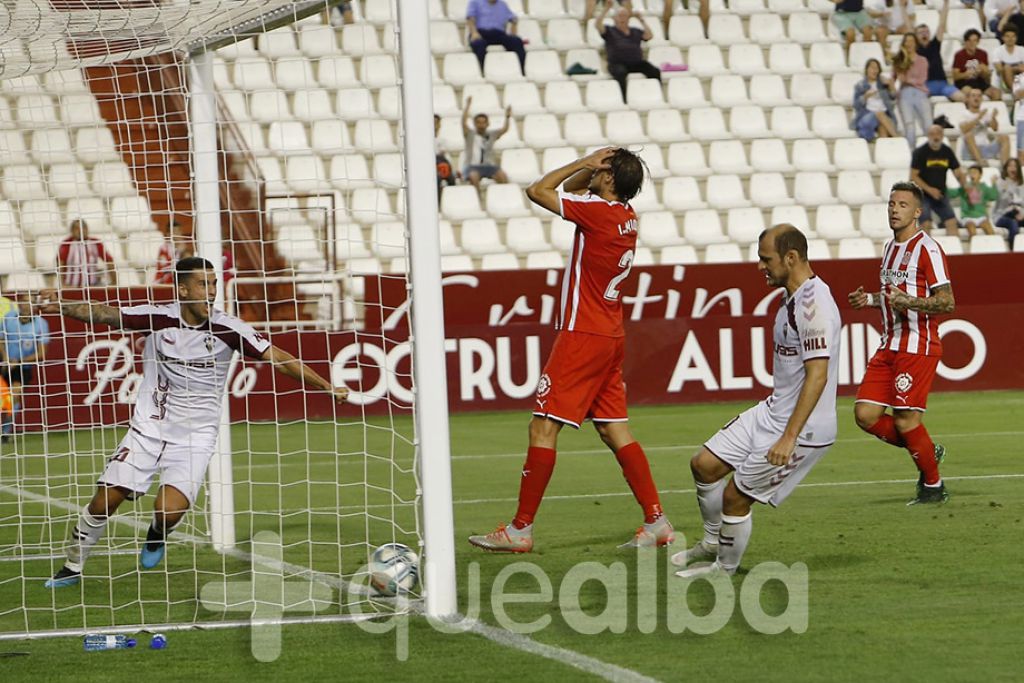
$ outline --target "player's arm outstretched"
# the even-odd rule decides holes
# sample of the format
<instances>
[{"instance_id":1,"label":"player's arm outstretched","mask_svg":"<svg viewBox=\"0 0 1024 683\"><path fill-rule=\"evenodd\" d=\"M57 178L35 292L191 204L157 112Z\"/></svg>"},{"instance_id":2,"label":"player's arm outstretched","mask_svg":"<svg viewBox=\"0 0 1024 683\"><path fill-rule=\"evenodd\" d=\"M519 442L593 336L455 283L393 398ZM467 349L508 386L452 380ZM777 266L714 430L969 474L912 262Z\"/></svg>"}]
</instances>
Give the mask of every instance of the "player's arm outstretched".
<instances>
[{"instance_id":1,"label":"player's arm outstretched","mask_svg":"<svg viewBox=\"0 0 1024 683\"><path fill-rule=\"evenodd\" d=\"M783 434L767 453L767 459L773 466L785 466L795 451L799 435L818 402L826 386L828 379L828 357L810 359L804 362L805 378L794 410L788 421Z\"/></svg>"},{"instance_id":2,"label":"player's arm outstretched","mask_svg":"<svg viewBox=\"0 0 1024 683\"><path fill-rule=\"evenodd\" d=\"M117 327L122 327L121 312L119 308L104 304L87 301L61 302L55 290L42 290L40 294L40 301L39 310L44 313L70 317L86 323L97 323Z\"/></svg>"},{"instance_id":3,"label":"player's arm outstretched","mask_svg":"<svg viewBox=\"0 0 1024 683\"><path fill-rule=\"evenodd\" d=\"M311 368L288 352L271 344L262 355L262 360L270 362L275 369L282 374L298 381L303 384L332 394L335 401L339 403L345 400L350 390L344 387L334 387L331 382L324 378Z\"/></svg>"},{"instance_id":4,"label":"player's arm outstretched","mask_svg":"<svg viewBox=\"0 0 1024 683\"><path fill-rule=\"evenodd\" d=\"M607 147L598 150L588 155L557 169L551 171L527 187L526 194L532 202L556 214L561 215L561 210L558 189L562 183L573 178L573 185L564 189L573 193L587 186L578 186L582 182L582 172L586 172L586 181L589 182L589 176L595 171L609 169L607 161L617 150L613 147ZM579 173L581 178L574 178Z\"/></svg>"},{"instance_id":5,"label":"player's arm outstretched","mask_svg":"<svg viewBox=\"0 0 1024 683\"><path fill-rule=\"evenodd\" d=\"M896 312L901 313L911 310L932 315L952 313L956 306L951 284L946 283L933 288L930 297L911 297L904 292L894 288L885 295L891 306Z\"/></svg>"}]
</instances>

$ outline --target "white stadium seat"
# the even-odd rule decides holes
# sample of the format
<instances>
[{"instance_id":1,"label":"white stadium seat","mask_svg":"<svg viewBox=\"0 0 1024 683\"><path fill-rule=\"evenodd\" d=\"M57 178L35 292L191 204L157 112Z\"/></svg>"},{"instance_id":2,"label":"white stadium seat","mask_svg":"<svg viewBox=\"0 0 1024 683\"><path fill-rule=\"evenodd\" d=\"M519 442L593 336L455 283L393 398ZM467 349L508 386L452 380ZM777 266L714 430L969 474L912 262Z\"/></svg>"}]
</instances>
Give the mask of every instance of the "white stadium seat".
<instances>
[{"instance_id":1,"label":"white stadium seat","mask_svg":"<svg viewBox=\"0 0 1024 683\"><path fill-rule=\"evenodd\" d=\"M872 160L868 144L863 138L856 137L836 140L834 147L834 159L839 170L853 170L874 171L876 167Z\"/></svg>"},{"instance_id":2,"label":"white stadium seat","mask_svg":"<svg viewBox=\"0 0 1024 683\"><path fill-rule=\"evenodd\" d=\"M488 214L496 218L505 219L515 217L524 217L529 215L529 210L525 204L523 189L517 185L507 184L492 184L487 188L486 197L486 209Z\"/></svg>"},{"instance_id":3,"label":"white stadium seat","mask_svg":"<svg viewBox=\"0 0 1024 683\"><path fill-rule=\"evenodd\" d=\"M897 169L904 171L909 168L911 161L911 151L904 137L900 136L893 138L880 138L875 141L875 165L881 169Z\"/></svg>"},{"instance_id":4,"label":"white stadium seat","mask_svg":"<svg viewBox=\"0 0 1024 683\"><path fill-rule=\"evenodd\" d=\"M702 107L706 107L710 104L705 96L700 79L690 76L671 78L668 83L667 94L670 106L684 110Z\"/></svg>"},{"instance_id":5,"label":"white stadium seat","mask_svg":"<svg viewBox=\"0 0 1024 683\"><path fill-rule=\"evenodd\" d=\"M715 174L735 174L748 175L753 172L753 168L749 165L746 152L743 143L737 139L711 142L709 153L709 163Z\"/></svg>"},{"instance_id":6,"label":"white stadium seat","mask_svg":"<svg viewBox=\"0 0 1024 683\"><path fill-rule=\"evenodd\" d=\"M45 199L48 197L42 173L39 167L34 165L21 165L17 166L9 166L1 170L3 174L0 189L3 195L10 199L19 200Z\"/></svg>"},{"instance_id":7,"label":"white stadium seat","mask_svg":"<svg viewBox=\"0 0 1024 683\"><path fill-rule=\"evenodd\" d=\"M664 265L686 265L698 263L699 261L695 248L691 245L674 245L662 249L660 253L660 263Z\"/></svg>"},{"instance_id":8,"label":"white stadium seat","mask_svg":"<svg viewBox=\"0 0 1024 683\"><path fill-rule=\"evenodd\" d=\"M750 156L751 164L756 172L767 172L790 173L795 170L789 160L789 156L784 141L777 138L768 138L751 141Z\"/></svg>"},{"instance_id":9,"label":"white stadium seat","mask_svg":"<svg viewBox=\"0 0 1024 683\"><path fill-rule=\"evenodd\" d=\"M661 82L656 79L645 78L640 80L634 79L629 82L627 90L627 104L629 108L638 111L648 111L666 107Z\"/></svg>"},{"instance_id":10,"label":"white stadium seat","mask_svg":"<svg viewBox=\"0 0 1024 683\"><path fill-rule=\"evenodd\" d=\"M582 96L578 84L572 81L550 83L545 87L544 106L550 112L556 114L565 114L584 110Z\"/></svg>"},{"instance_id":11,"label":"white stadium seat","mask_svg":"<svg viewBox=\"0 0 1024 683\"><path fill-rule=\"evenodd\" d=\"M749 206L750 202L746 198L740 178L736 175L713 175L707 179L706 200L713 209L723 210Z\"/></svg>"},{"instance_id":12,"label":"white stadium seat","mask_svg":"<svg viewBox=\"0 0 1024 683\"><path fill-rule=\"evenodd\" d=\"M542 104L539 92L535 83L531 82L517 82L507 84L504 89L502 98L504 107L512 107L513 115L520 116L535 113L544 113L545 109Z\"/></svg>"},{"instance_id":13,"label":"white stadium seat","mask_svg":"<svg viewBox=\"0 0 1024 683\"><path fill-rule=\"evenodd\" d=\"M339 118L346 121L355 121L366 118L376 118L376 112L371 91L364 88L349 88L336 91L336 111Z\"/></svg>"},{"instance_id":14,"label":"white stadium seat","mask_svg":"<svg viewBox=\"0 0 1024 683\"><path fill-rule=\"evenodd\" d=\"M536 152L530 148L505 150L501 157L501 166L511 182L521 185L526 185L539 178L541 174Z\"/></svg>"},{"instance_id":15,"label":"white stadium seat","mask_svg":"<svg viewBox=\"0 0 1024 683\"><path fill-rule=\"evenodd\" d=\"M833 196L828 175L822 172L798 172L795 177L794 186L794 198L797 203L807 206L815 206L835 203L835 197Z\"/></svg>"},{"instance_id":16,"label":"white stadium seat","mask_svg":"<svg viewBox=\"0 0 1024 683\"><path fill-rule=\"evenodd\" d=\"M500 84L510 83L524 80L518 57L514 52L495 52L489 54L485 60L484 67L484 77L489 82Z\"/></svg>"},{"instance_id":17,"label":"white stadium seat","mask_svg":"<svg viewBox=\"0 0 1024 683\"><path fill-rule=\"evenodd\" d=\"M76 163L55 164L49 168L48 177L48 191L51 196L58 199L66 199L88 192L89 185L85 169L81 164Z\"/></svg>"},{"instance_id":18,"label":"white stadium seat","mask_svg":"<svg viewBox=\"0 0 1024 683\"><path fill-rule=\"evenodd\" d=\"M791 224L806 234L810 231L810 225L806 211L803 206L793 205L788 206L777 206L772 208L770 224L775 225L782 223Z\"/></svg>"},{"instance_id":19,"label":"white stadium seat","mask_svg":"<svg viewBox=\"0 0 1024 683\"><path fill-rule=\"evenodd\" d=\"M301 52L308 57L315 59L332 55L338 52L335 28L322 24L303 25L298 34L298 45Z\"/></svg>"},{"instance_id":20,"label":"white stadium seat","mask_svg":"<svg viewBox=\"0 0 1024 683\"><path fill-rule=\"evenodd\" d=\"M330 191L331 187L324 169L323 160L318 156L306 154L290 156L285 161L285 177L288 184L296 191L312 193Z\"/></svg>"},{"instance_id":21,"label":"white stadium seat","mask_svg":"<svg viewBox=\"0 0 1024 683\"><path fill-rule=\"evenodd\" d=\"M840 73L847 70L846 59L841 45L837 42L816 42L810 46L808 62L816 72L823 74L831 74Z\"/></svg>"},{"instance_id":22,"label":"white stadium seat","mask_svg":"<svg viewBox=\"0 0 1024 683\"><path fill-rule=\"evenodd\" d=\"M839 241L838 251L837 255L839 259L852 259L865 258L872 259L877 257L877 255L874 244L869 238L861 237L844 238Z\"/></svg>"},{"instance_id":23,"label":"white stadium seat","mask_svg":"<svg viewBox=\"0 0 1024 683\"><path fill-rule=\"evenodd\" d=\"M500 239L497 226L494 220L487 218L481 219L471 219L463 222L461 231L462 247L467 254L480 256L484 254L504 252L505 248Z\"/></svg>"},{"instance_id":24,"label":"white stadium seat","mask_svg":"<svg viewBox=\"0 0 1024 683\"><path fill-rule=\"evenodd\" d=\"M268 124L274 121L285 121L291 118L290 110L286 93L279 90L261 91L251 93L249 97L250 113L253 119L262 123Z\"/></svg>"},{"instance_id":25,"label":"white stadium seat","mask_svg":"<svg viewBox=\"0 0 1024 683\"><path fill-rule=\"evenodd\" d=\"M827 143L823 140L815 138L796 140L793 144L792 153L793 165L797 171L821 171L830 173L835 171L835 166L831 163Z\"/></svg>"},{"instance_id":26,"label":"white stadium seat","mask_svg":"<svg viewBox=\"0 0 1024 683\"><path fill-rule=\"evenodd\" d=\"M963 243L958 236L948 235L933 234L932 237L940 246L947 255L960 255L964 254L964 248ZM889 230L888 238L892 238L892 232ZM1015 252L1017 249L1017 243L1015 243Z\"/></svg>"},{"instance_id":27,"label":"white stadium seat","mask_svg":"<svg viewBox=\"0 0 1024 683\"><path fill-rule=\"evenodd\" d=\"M869 171L841 171L838 176L836 185L838 197L840 201L849 205L859 206L865 204L869 204L881 201L875 186L874 178Z\"/></svg>"},{"instance_id":28,"label":"white stadium seat","mask_svg":"<svg viewBox=\"0 0 1024 683\"><path fill-rule=\"evenodd\" d=\"M708 208L702 197L699 186L693 177L685 176L667 178L663 183L663 195L665 199L665 206L672 211L684 211Z\"/></svg>"},{"instance_id":29,"label":"white stadium seat","mask_svg":"<svg viewBox=\"0 0 1024 683\"><path fill-rule=\"evenodd\" d=\"M737 244L730 242L718 244L709 244L705 250L704 263L738 263L743 261L743 257L742 252Z\"/></svg>"},{"instance_id":30,"label":"white stadium seat","mask_svg":"<svg viewBox=\"0 0 1024 683\"><path fill-rule=\"evenodd\" d=\"M126 234L151 230L153 226L148 200L141 196L132 196L128 197L116 197L110 200L110 224L119 234Z\"/></svg>"},{"instance_id":31,"label":"white stadium seat","mask_svg":"<svg viewBox=\"0 0 1024 683\"><path fill-rule=\"evenodd\" d=\"M648 142L639 114L634 111L620 111L607 114L606 121L606 136L609 142L614 145L625 146ZM567 123L566 127L567 133L569 128Z\"/></svg>"},{"instance_id":32,"label":"white stadium seat","mask_svg":"<svg viewBox=\"0 0 1024 683\"><path fill-rule=\"evenodd\" d=\"M827 139L849 137L854 137L855 133L849 128L849 120L843 107L836 105L824 105L814 107L812 115L812 129L815 135Z\"/></svg>"},{"instance_id":33,"label":"white stadium seat","mask_svg":"<svg viewBox=\"0 0 1024 683\"><path fill-rule=\"evenodd\" d=\"M653 212L642 214L640 218L639 236L642 243L648 247L659 248L678 244L682 241L679 234L675 216L669 211Z\"/></svg>"},{"instance_id":34,"label":"white stadium seat","mask_svg":"<svg viewBox=\"0 0 1024 683\"><path fill-rule=\"evenodd\" d=\"M62 234L66 233L66 225L62 224L60 211L55 200L49 199L36 199L19 202L19 211L22 236L27 239L43 235Z\"/></svg>"},{"instance_id":35,"label":"white stadium seat","mask_svg":"<svg viewBox=\"0 0 1024 683\"><path fill-rule=\"evenodd\" d=\"M353 142L356 149L365 152L375 153L397 151L398 147L395 143L390 124L386 121L378 120L360 120L355 123L353 138Z\"/></svg>"},{"instance_id":36,"label":"white stadium seat","mask_svg":"<svg viewBox=\"0 0 1024 683\"><path fill-rule=\"evenodd\" d=\"M267 143L269 149L283 155L308 152L310 148L309 142L305 127L302 123L295 121L273 121L268 128Z\"/></svg>"},{"instance_id":37,"label":"white stadium seat","mask_svg":"<svg viewBox=\"0 0 1024 683\"><path fill-rule=\"evenodd\" d=\"M471 53L452 53L444 55L443 66L444 81L454 86L462 86L483 81L479 63L475 55Z\"/></svg>"},{"instance_id":38,"label":"white stadium seat","mask_svg":"<svg viewBox=\"0 0 1024 683\"><path fill-rule=\"evenodd\" d=\"M665 144L688 139L689 135L685 131L681 113L675 109L658 109L647 114L647 134L653 141Z\"/></svg>"},{"instance_id":39,"label":"white stadium seat","mask_svg":"<svg viewBox=\"0 0 1024 683\"><path fill-rule=\"evenodd\" d=\"M569 113L565 119L565 126L566 134L565 139L568 144L579 147L585 147L593 145L607 145L607 139L602 129L600 120L597 114L589 111Z\"/></svg>"},{"instance_id":40,"label":"white stadium seat","mask_svg":"<svg viewBox=\"0 0 1024 683\"><path fill-rule=\"evenodd\" d=\"M792 204L793 200L789 195L784 178L781 173L756 173L750 176L750 199L754 205L764 208Z\"/></svg>"},{"instance_id":41,"label":"white stadium seat","mask_svg":"<svg viewBox=\"0 0 1024 683\"><path fill-rule=\"evenodd\" d=\"M773 43L769 49L769 71L781 75L791 75L808 71L804 56L803 49L798 43Z\"/></svg>"},{"instance_id":42,"label":"white stadium seat","mask_svg":"<svg viewBox=\"0 0 1024 683\"><path fill-rule=\"evenodd\" d=\"M395 216L390 198L385 189L373 187L375 188L356 188L351 195L349 211L353 219L364 225L371 225L375 223L387 221ZM446 192L452 189L448 188Z\"/></svg>"},{"instance_id":43,"label":"white stadium seat","mask_svg":"<svg viewBox=\"0 0 1024 683\"><path fill-rule=\"evenodd\" d=\"M18 272L23 271L28 263L28 259L23 245L20 239L7 237L9 238L0 238L0 273L5 275Z\"/></svg>"},{"instance_id":44,"label":"white stadium seat","mask_svg":"<svg viewBox=\"0 0 1024 683\"><path fill-rule=\"evenodd\" d=\"M547 22L546 44L554 50L565 51L586 46L587 42L584 36L581 23L578 19L570 18L558 18Z\"/></svg>"},{"instance_id":45,"label":"white stadium seat","mask_svg":"<svg viewBox=\"0 0 1024 683\"><path fill-rule=\"evenodd\" d=\"M472 185L448 186L441 194L440 208L443 215L450 220L457 221L476 218L481 218L485 215L480 206L477 190Z\"/></svg>"},{"instance_id":46,"label":"white stadium seat","mask_svg":"<svg viewBox=\"0 0 1024 683\"><path fill-rule=\"evenodd\" d=\"M531 217L512 218L508 222L506 228L507 237L506 241L507 247L517 254L523 255L535 252L541 252L551 250L551 245L545 237L543 226L539 218L531 216Z\"/></svg>"},{"instance_id":47,"label":"white stadium seat","mask_svg":"<svg viewBox=\"0 0 1024 683\"><path fill-rule=\"evenodd\" d=\"M744 208L733 208L728 211L727 220L727 233L730 239L741 244L756 243L759 236L765 228L763 213L759 207L748 207Z\"/></svg>"},{"instance_id":48,"label":"white stadium seat","mask_svg":"<svg viewBox=\"0 0 1024 683\"><path fill-rule=\"evenodd\" d=\"M803 107L789 106L773 108L771 116L771 131L775 136L785 139L793 139L811 137L806 116Z\"/></svg>"},{"instance_id":49,"label":"white stadium seat","mask_svg":"<svg viewBox=\"0 0 1024 683\"><path fill-rule=\"evenodd\" d=\"M551 50L531 51L527 53L526 68L526 76L528 80L537 83L547 83L564 80L566 77L563 71L560 57L558 52Z\"/></svg>"},{"instance_id":50,"label":"white stadium seat","mask_svg":"<svg viewBox=\"0 0 1024 683\"><path fill-rule=\"evenodd\" d=\"M496 254L485 254L481 257L480 266L480 270L485 271L496 271L517 270L519 267L519 260L515 254L505 253L500 253Z\"/></svg>"},{"instance_id":51,"label":"white stadium seat","mask_svg":"<svg viewBox=\"0 0 1024 683\"><path fill-rule=\"evenodd\" d=\"M112 133L105 124L94 128L79 128L75 135L75 151L79 159L87 164L92 164L107 160L117 160L121 158L117 151Z\"/></svg>"},{"instance_id":52,"label":"white stadium seat","mask_svg":"<svg viewBox=\"0 0 1024 683\"><path fill-rule=\"evenodd\" d=\"M746 83L742 76L731 74L713 76L711 83L711 102L714 106L724 108L751 104L747 92Z\"/></svg>"},{"instance_id":53,"label":"white stadium seat","mask_svg":"<svg viewBox=\"0 0 1024 683\"><path fill-rule=\"evenodd\" d=\"M726 128L724 119L720 110L714 106L689 110L689 132L692 137L698 140L707 141L728 139L730 136Z\"/></svg>"},{"instance_id":54,"label":"white stadium seat","mask_svg":"<svg viewBox=\"0 0 1024 683\"><path fill-rule=\"evenodd\" d=\"M787 19L787 34L789 39L803 45L807 45L828 40L824 32L821 19L817 13L811 12L792 13Z\"/></svg>"},{"instance_id":55,"label":"white stadium seat","mask_svg":"<svg viewBox=\"0 0 1024 683\"><path fill-rule=\"evenodd\" d=\"M283 59L276 62L274 66L274 75L277 86L283 89L291 91L301 91L315 86L317 82L314 76L311 63L307 58L301 58Z\"/></svg>"},{"instance_id":56,"label":"white stadium seat","mask_svg":"<svg viewBox=\"0 0 1024 683\"><path fill-rule=\"evenodd\" d=\"M259 52L270 58L293 57L301 54L297 46L295 33L291 27L285 26L260 34L257 39L257 48Z\"/></svg>"},{"instance_id":57,"label":"white stadium seat","mask_svg":"<svg viewBox=\"0 0 1024 683\"><path fill-rule=\"evenodd\" d=\"M768 126L762 107L754 105L734 107L730 112L730 130L733 135L745 140L770 137Z\"/></svg>"},{"instance_id":58,"label":"white stadium seat","mask_svg":"<svg viewBox=\"0 0 1024 683\"><path fill-rule=\"evenodd\" d=\"M751 15L749 21L748 29L751 40L762 46L768 46L777 43L785 42L787 38L782 18L777 14L765 12Z\"/></svg>"},{"instance_id":59,"label":"white stadium seat","mask_svg":"<svg viewBox=\"0 0 1024 683\"><path fill-rule=\"evenodd\" d=\"M830 104L831 99L827 91L823 77L816 73L799 73L793 75L790 82L790 97L793 103L805 107Z\"/></svg>"},{"instance_id":60,"label":"white stadium seat","mask_svg":"<svg viewBox=\"0 0 1024 683\"><path fill-rule=\"evenodd\" d=\"M656 145L646 145L637 151L637 153L647 166L648 172L651 179L660 179L668 177L670 173L667 168L662 154L661 147Z\"/></svg>"},{"instance_id":61,"label":"white stadium seat","mask_svg":"<svg viewBox=\"0 0 1024 683\"><path fill-rule=\"evenodd\" d=\"M538 252L527 254L525 267L528 269L555 269L560 270L564 268L564 257L560 252L554 251L548 251L544 252Z\"/></svg>"},{"instance_id":62,"label":"white stadium seat","mask_svg":"<svg viewBox=\"0 0 1024 683\"><path fill-rule=\"evenodd\" d=\"M743 43L747 40L743 30L742 20L738 15L723 13L714 13L710 18L708 30L708 36L712 43L719 45L732 45L738 43Z\"/></svg>"},{"instance_id":63,"label":"white stadium seat","mask_svg":"<svg viewBox=\"0 0 1024 683\"><path fill-rule=\"evenodd\" d=\"M587 110L598 112L609 112L623 110L626 106L622 99L622 94L618 83L613 80L594 80L587 82L585 98Z\"/></svg>"},{"instance_id":64,"label":"white stadium seat","mask_svg":"<svg viewBox=\"0 0 1024 683\"><path fill-rule=\"evenodd\" d=\"M92 170L92 188L96 195L106 197L135 195L137 191L131 171L122 161L97 164Z\"/></svg>"},{"instance_id":65,"label":"white stadium seat","mask_svg":"<svg viewBox=\"0 0 1024 683\"><path fill-rule=\"evenodd\" d=\"M671 17L667 39L676 46L687 47L709 43L709 39L705 36L703 27L698 16L676 14Z\"/></svg>"},{"instance_id":66,"label":"white stadium seat","mask_svg":"<svg viewBox=\"0 0 1024 683\"><path fill-rule=\"evenodd\" d=\"M790 106L792 102L788 97L782 77L776 74L759 74L752 77L750 81L750 98L752 103L764 107Z\"/></svg>"},{"instance_id":67,"label":"white stadium seat","mask_svg":"<svg viewBox=\"0 0 1024 683\"><path fill-rule=\"evenodd\" d=\"M30 159L22 132L18 130L0 130L0 167L4 167L12 165L28 164ZM2 101L6 102L2 97Z\"/></svg>"},{"instance_id":68,"label":"white stadium seat","mask_svg":"<svg viewBox=\"0 0 1024 683\"><path fill-rule=\"evenodd\" d=\"M668 167L670 172L675 175L681 176L704 177L710 175L712 171L708 166L705 157L703 145L697 142L678 142L670 145L668 152Z\"/></svg>"},{"instance_id":69,"label":"white stadium seat","mask_svg":"<svg viewBox=\"0 0 1024 683\"><path fill-rule=\"evenodd\" d=\"M358 87L360 82L356 75L354 63L351 57L342 55L328 55L319 59L317 70L318 82L322 87L332 90L351 87Z\"/></svg>"},{"instance_id":70,"label":"white stadium seat","mask_svg":"<svg viewBox=\"0 0 1024 683\"><path fill-rule=\"evenodd\" d=\"M526 116L523 121L523 140L530 146L536 149L542 149L561 146L565 145L565 141L561 134L556 116L550 114L537 114Z\"/></svg>"},{"instance_id":71,"label":"white stadium seat","mask_svg":"<svg viewBox=\"0 0 1024 683\"><path fill-rule=\"evenodd\" d=\"M359 23L354 24L344 25L341 29L340 41L342 49L346 54L357 56L379 54L382 50L376 29L371 25Z\"/></svg>"},{"instance_id":72,"label":"white stadium seat","mask_svg":"<svg viewBox=\"0 0 1024 683\"><path fill-rule=\"evenodd\" d=\"M727 73L722 54L720 48L716 45L694 45L688 49L688 61L689 71L700 77L707 77Z\"/></svg>"},{"instance_id":73,"label":"white stadium seat","mask_svg":"<svg viewBox=\"0 0 1024 683\"><path fill-rule=\"evenodd\" d=\"M728 54L729 69L732 73L743 76L750 76L769 73L765 63L762 46L752 44L739 44L730 46Z\"/></svg>"},{"instance_id":74,"label":"white stadium seat","mask_svg":"<svg viewBox=\"0 0 1024 683\"><path fill-rule=\"evenodd\" d=\"M971 237L969 245L969 250L971 254L980 254L1003 253L1008 252L1008 247L1004 238L1000 235L977 234Z\"/></svg>"},{"instance_id":75,"label":"white stadium seat","mask_svg":"<svg viewBox=\"0 0 1024 683\"><path fill-rule=\"evenodd\" d=\"M860 237L853 224L852 215L848 206L841 204L837 205L825 205L817 207L816 215L815 232L822 238L830 240L838 240L853 237Z\"/></svg>"},{"instance_id":76,"label":"white stadium seat","mask_svg":"<svg viewBox=\"0 0 1024 683\"><path fill-rule=\"evenodd\" d=\"M888 223L887 204L881 202L862 205L859 212L858 229L863 236L876 240L890 239L893 235Z\"/></svg>"},{"instance_id":77,"label":"white stadium seat","mask_svg":"<svg viewBox=\"0 0 1024 683\"><path fill-rule=\"evenodd\" d=\"M699 246L724 242L729 239L723 234L718 212L713 210L698 210L686 212L683 225L683 234L688 243Z\"/></svg>"},{"instance_id":78,"label":"white stadium seat","mask_svg":"<svg viewBox=\"0 0 1024 683\"><path fill-rule=\"evenodd\" d=\"M326 90L314 88L300 90L294 93L293 102L294 117L301 121L308 122L325 119L333 118L335 114L331 102L330 96Z\"/></svg>"}]
</instances>

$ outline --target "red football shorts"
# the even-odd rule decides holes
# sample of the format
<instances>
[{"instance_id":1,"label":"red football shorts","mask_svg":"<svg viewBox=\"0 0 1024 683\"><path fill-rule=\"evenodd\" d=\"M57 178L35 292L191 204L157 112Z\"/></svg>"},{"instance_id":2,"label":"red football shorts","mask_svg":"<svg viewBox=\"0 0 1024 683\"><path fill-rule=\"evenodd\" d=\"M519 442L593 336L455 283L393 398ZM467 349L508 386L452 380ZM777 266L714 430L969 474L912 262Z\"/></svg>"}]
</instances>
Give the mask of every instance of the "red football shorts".
<instances>
[{"instance_id":1,"label":"red football shorts","mask_svg":"<svg viewBox=\"0 0 1024 683\"><path fill-rule=\"evenodd\" d=\"M902 409L925 411L929 392L936 373L939 357L916 354L880 349L872 357L867 367L856 397L857 402L867 402Z\"/></svg>"},{"instance_id":2,"label":"red football shorts","mask_svg":"<svg viewBox=\"0 0 1024 683\"><path fill-rule=\"evenodd\" d=\"M622 371L625 345L625 337L610 337L574 332L560 332L539 380L533 414L555 420L578 428L585 419L608 422L627 420L626 394Z\"/></svg>"}]
</instances>

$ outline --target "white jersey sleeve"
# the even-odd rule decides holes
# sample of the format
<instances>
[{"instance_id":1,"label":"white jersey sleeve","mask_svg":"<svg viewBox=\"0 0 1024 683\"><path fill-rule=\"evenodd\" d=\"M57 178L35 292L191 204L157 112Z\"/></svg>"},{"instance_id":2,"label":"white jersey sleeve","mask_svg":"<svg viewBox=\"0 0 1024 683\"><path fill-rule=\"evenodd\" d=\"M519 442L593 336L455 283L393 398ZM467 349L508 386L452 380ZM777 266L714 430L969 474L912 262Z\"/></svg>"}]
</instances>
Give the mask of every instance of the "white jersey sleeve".
<instances>
[{"instance_id":1,"label":"white jersey sleeve","mask_svg":"<svg viewBox=\"0 0 1024 683\"><path fill-rule=\"evenodd\" d=\"M215 336L234 350L251 359L260 360L272 344L267 339L246 322L217 310L211 322Z\"/></svg>"}]
</instances>

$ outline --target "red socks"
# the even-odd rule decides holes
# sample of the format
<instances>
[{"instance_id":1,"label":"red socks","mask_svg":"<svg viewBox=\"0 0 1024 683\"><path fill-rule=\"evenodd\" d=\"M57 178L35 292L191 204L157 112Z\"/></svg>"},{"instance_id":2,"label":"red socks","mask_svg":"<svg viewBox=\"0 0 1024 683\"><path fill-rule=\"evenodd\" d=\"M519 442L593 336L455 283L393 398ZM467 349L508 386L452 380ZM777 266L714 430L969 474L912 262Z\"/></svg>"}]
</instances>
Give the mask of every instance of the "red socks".
<instances>
[{"instance_id":1,"label":"red socks","mask_svg":"<svg viewBox=\"0 0 1024 683\"><path fill-rule=\"evenodd\" d=\"M638 442L633 442L621 448L616 454L616 458L621 467L626 480L637 501L643 509L646 523L650 524L657 520L663 514L657 489L653 481L648 461L642 448Z\"/></svg>"},{"instance_id":2,"label":"red socks","mask_svg":"<svg viewBox=\"0 0 1024 683\"><path fill-rule=\"evenodd\" d=\"M937 485L940 481L938 466L936 461L934 444L923 424L911 430L902 434L907 447L919 470L924 476L925 484L931 486Z\"/></svg>"},{"instance_id":3,"label":"red socks","mask_svg":"<svg viewBox=\"0 0 1024 683\"><path fill-rule=\"evenodd\" d=\"M556 458L556 450L548 448L529 447L525 464L524 464L519 496L519 503L517 511L512 523L515 528L521 529L533 523L533 521L553 472Z\"/></svg>"},{"instance_id":4,"label":"red socks","mask_svg":"<svg viewBox=\"0 0 1024 683\"><path fill-rule=\"evenodd\" d=\"M894 420L892 416L888 414L883 414L881 418L872 426L865 431L885 442L898 447L906 447L906 442L903 435L896 429Z\"/></svg>"}]
</instances>

